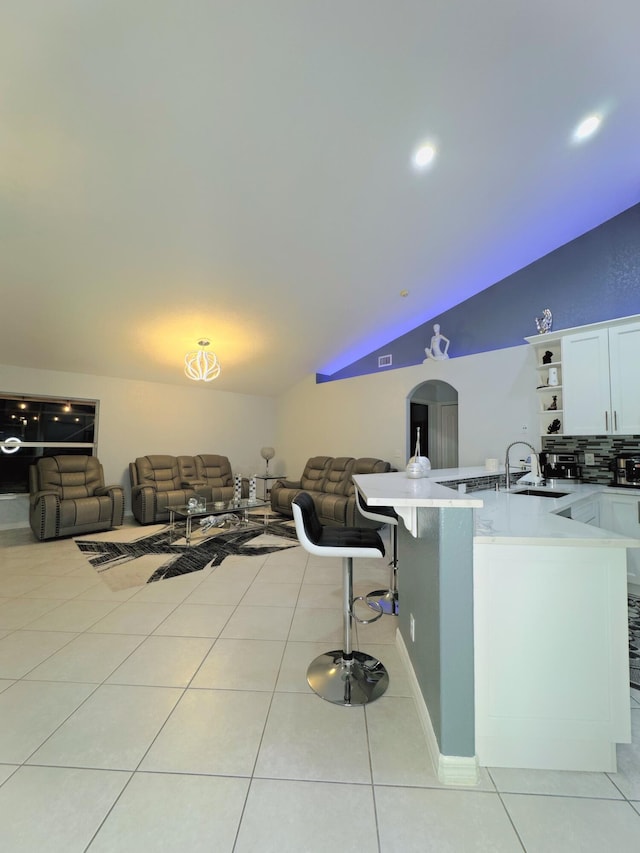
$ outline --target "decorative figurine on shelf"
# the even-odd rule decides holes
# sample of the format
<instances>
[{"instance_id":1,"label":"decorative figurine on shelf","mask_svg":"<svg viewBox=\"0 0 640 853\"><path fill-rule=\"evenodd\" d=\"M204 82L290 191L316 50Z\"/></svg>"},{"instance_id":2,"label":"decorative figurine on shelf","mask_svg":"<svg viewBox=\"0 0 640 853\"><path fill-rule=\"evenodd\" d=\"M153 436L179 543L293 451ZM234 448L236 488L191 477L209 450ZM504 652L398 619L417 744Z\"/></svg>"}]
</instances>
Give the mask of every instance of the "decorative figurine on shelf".
<instances>
[{"instance_id":1,"label":"decorative figurine on shelf","mask_svg":"<svg viewBox=\"0 0 640 853\"><path fill-rule=\"evenodd\" d=\"M551 351L547 350L544 354L542 358L542 363L543 365L550 364L553 360L553 354Z\"/></svg>"},{"instance_id":2,"label":"decorative figurine on shelf","mask_svg":"<svg viewBox=\"0 0 640 853\"><path fill-rule=\"evenodd\" d=\"M547 433L550 434L558 433L561 427L561 423L559 419L555 418L549 425L547 429Z\"/></svg>"},{"instance_id":3,"label":"decorative figurine on shelf","mask_svg":"<svg viewBox=\"0 0 640 853\"><path fill-rule=\"evenodd\" d=\"M440 333L440 325L436 323L433 327L434 334L431 339L430 346L425 349L426 358L423 363L426 363L429 359L440 360L444 360L449 358L448 351L450 340Z\"/></svg>"},{"instance_id":4,"label":"decorative figurine on shelf","mask_svg":"<svg viewBox=\"0 0 640 853\"><path fill-rule=\"evenodd\" d=\"M548 407L547 411L552 411L557 410L557 395L553 395L552 398L552 402Z\"/></svg>"},{"instance_id":5,"label":"decorative figurine on shelf","mask_svg":"<svg viewBox=\"0 0 640 853\"><path fill-rule=\"evenodd\" d=\"M535 319L537 330L539 334L543 334L547 333L551 331L552 323L552 314L549 308L544 308L541 317L536 317Z\"/></svg>"}]
</instances>

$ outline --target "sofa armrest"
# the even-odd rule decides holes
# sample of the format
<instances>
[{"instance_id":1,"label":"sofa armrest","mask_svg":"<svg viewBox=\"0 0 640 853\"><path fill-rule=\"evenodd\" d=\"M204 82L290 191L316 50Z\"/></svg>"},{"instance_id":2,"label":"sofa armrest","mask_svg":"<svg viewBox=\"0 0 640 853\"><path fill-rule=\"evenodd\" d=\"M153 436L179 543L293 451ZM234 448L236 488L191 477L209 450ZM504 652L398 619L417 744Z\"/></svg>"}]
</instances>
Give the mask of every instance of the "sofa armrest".
<instances>
[{"instance_id":1,"label":"sofa armrest","mask_svg":"<svg viewBox=\"0 0 640 853\"><path fill-rule=\"evenodd\" d=\"M184 489L195 489L208 486L206 480L196 479L188 479L181 481L181 487Z\"/></svg>"},{"instance_id":2,"label":"sofa armrest","mask_svg":"<svg viewBox=\"0 0 640 853\"><path fill-rule=\"evenodd\" d=\"M130 462L128 468L129 469L130 483L132 487L139 485L137 466L136 466L135 462Z\"/></svg>"},{"instance_id":3,"label":"sofa armrest","mask_svg":"<svg viewBox=\"0 0 640 853\"><path fill-rule=\"evenodd\" d=\"M149 524L155 522L156 512L156 490L147 485L137 485L132 488L131 492L132 508L132 512L136 520L141 524Z\"/></svg>"},{"instance_id":4,"label":"sofa armrest","mask_svg":"<svg viewBox=\"0 0 640 853\"><path fill-rule=\"evenodd\" d=\"M275 481L270 490L270 504L273 511L282 515L293 517L293 511L291 507L291 503L293 499L301 490L302 486L301 481L292 481L284 479Z\"/></svg>"},{"instance_id":5,"label":"sofa armrest","mask_svg":"<svg viewBox=\"0 0 640 853\"><path fill-rule=\"evenodd\" d=\"M30 508L29 517L31 529L38 540L42 540L54 538L59 534L60 524L60 499L57 493L49 491L40 491L30 496Z\"/></svg>"},{"instance_id":6,"label":"sofa armrest","mask_svg":"<svg viewBox=\"0 0 640 853\"><path fill-rule=\"evenodd\" d=\"M97 496L109 496L112 506L112 518L111 522L113 527L122 526L124 517L124 492L121 486L117 485L110 485L96 488L94 494Z\"/></svg>"},{"instance_id":7,"label":"sofa armrest","mask_svg":"<svg viewBox=\"0 0 640 853\"><path fill-rule=\"evenodd\" d=\"M115 485L102 486L96 488L94 494L99 496L108 495L116 491L123 492L122 486L113 484Z\"/></svg>"},{"instance_id":8,"label":"sofa armrest","mask_svg":"<svg viewBox=\"0 0 640 853\"><path fill-rule=\"evenodd\" d=\"M270 491L280 488L297 489L301 489L302 487L301 481L293 481L285 479L278 479L273 484Z\"/></svg>"},{"instance_id":9,"label":"sofa armrest","mask_svg":"<svg viewBox=\"0 0 640 853\"><path fill-rule=\"evenodd\" d=\"M29 498L31 507L33 507L48 496L54 498L58 503L60 499L57 492L50 490L43 490L31 494Z\"/></svg>"}]
</instances>

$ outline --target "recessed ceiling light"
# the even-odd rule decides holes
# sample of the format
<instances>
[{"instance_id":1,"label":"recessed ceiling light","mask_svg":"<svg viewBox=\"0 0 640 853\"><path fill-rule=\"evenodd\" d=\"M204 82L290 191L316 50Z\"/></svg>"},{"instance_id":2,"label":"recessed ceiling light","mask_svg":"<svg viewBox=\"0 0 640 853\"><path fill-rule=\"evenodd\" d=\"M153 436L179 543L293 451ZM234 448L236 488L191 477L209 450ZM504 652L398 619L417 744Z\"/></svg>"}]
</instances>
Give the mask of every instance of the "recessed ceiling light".
<instances>
[{"instance_id":1,"label":"recessed ceiling light","mask_svg":"<svg viewBox=\"0 0 640 853\"><path fill-rule=\"evenodd\" d=\"M408 290L404 289L400 291L400 296L403 297L407 297L409 293Z\"/></svg>"},{"instance_id":2,"label":"recessed ceiling light","mask_svg":"<svg viewBox=\"0 0 640 853\"><path fill-rule=\"evenodd\" d=\"M583 141L592 136L599 128L602 122L602 117L598 114L592 114L583 119L574 130L573 137L574 141L579 142Z\"/></svg>"},{"instance_id":3,"label":"recessed ceiling light","mask_svg":"<svg viewBox=\"0 0 640 853\"><path fill-rule=\"evenodd\" d=\"M415 150L412 158L413 166L418 170L423 170L429 167L432 163L436 154L436 148L432 143L427 142L419 145Z\"/></svg>"}]
</instances>

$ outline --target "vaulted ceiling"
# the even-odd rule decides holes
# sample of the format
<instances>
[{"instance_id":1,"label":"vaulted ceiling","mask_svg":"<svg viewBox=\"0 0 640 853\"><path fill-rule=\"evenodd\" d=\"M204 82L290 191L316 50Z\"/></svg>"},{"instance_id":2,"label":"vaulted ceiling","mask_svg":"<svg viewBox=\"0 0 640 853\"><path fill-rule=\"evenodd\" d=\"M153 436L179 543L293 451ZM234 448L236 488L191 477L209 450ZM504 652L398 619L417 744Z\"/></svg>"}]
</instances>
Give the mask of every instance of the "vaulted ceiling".
<instances>
[{"instance_id":1,"label":"vaulted ceiling","mask_svg":"<svg viewBox=\"0 0 640 853\"><path fill-rule=\"evenodd\" d=\"M250 394L276 395L311 372L331 373L640 201L639 3L635 0L538 0L393 0L101 0L3 0L0 20L0 363L184 384L183 355L206 335L223 366L219 379L205 387ZM592 112L603 118L599 133L579 144L571 138L577 123ZM437 149L432 165L421 172L412 167L412 152L424 140Z\"/></svg>"}]
</instances>

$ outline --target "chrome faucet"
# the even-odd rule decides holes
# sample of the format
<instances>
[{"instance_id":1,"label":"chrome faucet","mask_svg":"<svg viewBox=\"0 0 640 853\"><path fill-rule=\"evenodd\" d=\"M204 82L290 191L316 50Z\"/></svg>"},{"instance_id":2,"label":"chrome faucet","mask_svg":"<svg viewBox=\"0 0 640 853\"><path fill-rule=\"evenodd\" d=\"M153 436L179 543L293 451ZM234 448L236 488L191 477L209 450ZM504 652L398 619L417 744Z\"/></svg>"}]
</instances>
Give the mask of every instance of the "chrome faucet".
<instances>
[{"instance_id":1,"label":"chrome faucet","mask_svg":"<svg viewBox=\"0 0 640 853\"><path fill-rule=\"evenodd\" d=\"M510 485L510 476L509 453L510 449L517 444L521 444L527 446L532 452L530 456L531 460L531 474L542 483L539 457L534 447L526 441L518 440L509 444L506 450L505 463L505 489L509 491Z\"/></svg>"}]
</instances>

